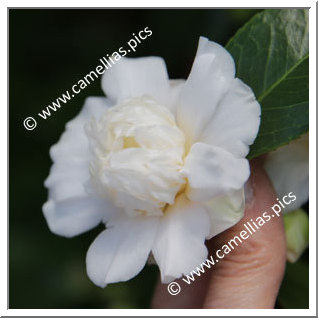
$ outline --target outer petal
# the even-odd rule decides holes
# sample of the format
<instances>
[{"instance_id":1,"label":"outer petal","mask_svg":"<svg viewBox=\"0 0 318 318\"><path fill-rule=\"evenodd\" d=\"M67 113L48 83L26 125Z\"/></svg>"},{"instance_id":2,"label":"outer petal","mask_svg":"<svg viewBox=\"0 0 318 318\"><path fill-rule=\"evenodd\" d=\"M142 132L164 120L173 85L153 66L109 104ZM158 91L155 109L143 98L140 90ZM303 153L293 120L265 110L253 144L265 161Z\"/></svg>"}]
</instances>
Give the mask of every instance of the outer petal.
<instances>
[{"instance_id":1,"label":"outer petal","mask_svg":"<svg viewBox=\"0 0 318 318\"><path fill-rule=\"evenodd\" d=\"M216 146L222 147L236 156L241 157L245 157L249 151L249 146L253 143L259 129L261 108L259 104L256 100L252 90L240 80L235 78L228 92L225 97L218 106L212 119L203 132L200 141Z\"/></svg>"},{"instance_id":2,"label":"outer petal","mask_svg":"<svg viewBox=\"0 0 318 318\"><path fill-rule=\"evenodd\" d=\"M169 100L169 80L164 60L159 57L146 57L144 58L122 58L106 71L102 79L102 87L106 95L115 102L120 102L120 101L130 97L135 97L145 95L151 96L164 105L166 105Z\"/></svg>"},{"instance_id":3,"label":"outer petal","mask_svg":"<svg viewBox=\"0 0 318 318\"><path fill-rule=\"evenodd\" d=\"M54 200L50 200L45 203L43 207L43 211L49 227L52 232L58 235L68 237L72 237L89 230L99 224L102 219L109 218L114 212L114 208L98 198L86 196L84 197L77 197L55 202Z\"/></svg>"},{"instance_id":4,"label":"outer petal","mask_svg":"<svg viewBox=\"0 0 318 318\"><path fill-rule=\"evenodd\" d=\"M201 36L198 49L192 68L191 72L180 96L180 100L177 111L177 120L178 124L184 131L188 139L189 145L197 141L203 130L210 121L213 114L218 104L228 90L234 78L235 70L234 62L230 54L221 46Z\"/></svg>"},{"instance_id":5,"label":"outer petal","mask_svg":"<svg viewBox=\"0 0 318 318\"><path fill-rule=\"evenodd\" d=\"M83 108L77 116L66 124L66 129L57 144L53 145L50 150L50 154L52 159L54 163L58 161L68 161L71 163L76 162L89 157L88 142L85 131L84 127L86 122L90 120L94 116L97 120L106 109L112 105L108 99L103 97L88 97L85 101Z\"/></svg>"},{"instance_id":6,"label":"outer petal","mask_svg":"<svg viewBox=\"0 0 318 318\"><path fill-rule=\"evenodd\" d=\"M239 222L244 215L245 203L244 192L244 188L239 190L235 191L229 195L217 197L209 201L204 203L208 210L211 222L211 227L210 234L208 238L209 239L215 236L233 226L238 222Z\"/></svg>"},{"instance_id":7,"label":"outer petal","mask_svg":"<svg viewBox=\"0 0 318 318\"><path fill-rule=\"evenodd\" d=\"M209 235L210 227L209 217L204 207L197 203L190 202L183 194L176 199L175 204L167 209L164 216L161 221L158 233L152 252L161 272L161 279L163 283L167 283L173 279L189 273L199 265L206 259L208 252L204 242L206 237Z\"/></svg>"},{"instance_id":8,"label":"outer petal","mask_svg":"<svg viewBox=\"0 0 318 318\"><path fill-rule=\"evenodd\" d=\"M110 224L108 228L97 237L88 250L86 261L88 275L93 282L100 287L104 287L108 284L128 280L132 278L140 272L144 266L151 250L157 232L158 218L141 216L141 217L130 218L124 217Z\"/></svg>"},{"instance_id":9,"label":"outer petal","mask_svg":"<svg viewBox=\"0 0 318 318\"><path fill-rule=\"evenodd\" d=\"M217 196L229 194L236 190L241 189L248 178L250 173L248 161L242 158L235 158L232 154L221 148L212 146L202 143L196 143L192 146L188 155L185 160L184 172L188 179L188 185L186 192L189 199L193 201L208 201Z\"/></svg>"},{"instance_id":10,"label":"outer petal","mask_svg":"<svg viewBox=\"0 0 318 318\"><path fill-rule=\"evenodd\" d=\"M106 98L96 97L86 99L83 109L79 114L79 115L69 122L67 123L65 132L62 135L58 143L51 147L50 154L53 161L53 164L49 175L45 182L45 186L49 189L49 198L59 201L77 196L85 196L87 193L85 186L86 183L89 179L89 166L90 154L88 140L84 128L85 124L94 116L97 120L103 112L109 107L109 103Z\"/></svg>"},{"instance_id":11,"label":"outer petal","mask_svg":"<svg viewBox=\"0 0 318 318\"><path fill-rule=\"evenodd\" d=\"M176 115L178 103L179 103L180 95L184 86L186 81L183 79L175 79L169 81L170 85L170 95L168 107L173 114Z\"/></svg>"},{"instance_id":12,"label":"outer petal","mask_svg":"<svg viewBox=\"0 0 318 318\"><path fill-rule=\"evenodd\" d=\"M106 219L113 211L113 207L105 201L88 193L86 189L89 179L89 147L87 138L84 129L84 125L93 116L97 118L106 110L109 105L106 98L96 97L92 97L87 99L82 110L77 117L76 117L66 125L66 130L62 135L58 143L51 148L50 152L53 163L50 173L44 184L49 189L49 200L43 207L43 211L50 228L54 233L65 236L73 236L88 230L99 223L102 219Z\"/></svg>"},{"instance_id":13,"label":"outer petal","mask_svg":"<svg viewBox=\"0 0 318 318\"><path fill-rule=\"evenodd\" d=\"M265 168L273 184L279 198L281 198L291 192L293 192L297 199L287 206L285 207L284 212L286 212L297 209L307 201L309 197L309 135L307 134L298 139L293 141L289 144L273 152L268 154L265 164Z\"/></svg>"}]
</instances>

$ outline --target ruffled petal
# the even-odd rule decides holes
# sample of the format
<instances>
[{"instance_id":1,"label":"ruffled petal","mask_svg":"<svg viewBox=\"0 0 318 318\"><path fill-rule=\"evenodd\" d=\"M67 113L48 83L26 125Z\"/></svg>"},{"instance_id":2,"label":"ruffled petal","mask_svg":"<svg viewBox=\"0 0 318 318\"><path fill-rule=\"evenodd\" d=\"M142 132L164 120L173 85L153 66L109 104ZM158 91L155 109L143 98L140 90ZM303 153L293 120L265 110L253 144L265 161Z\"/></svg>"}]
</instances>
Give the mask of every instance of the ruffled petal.
<instances>
[{"instance_id":1,"label":"ruffled petal","mask_svg":"<svg viewBox=\"0 0 318 318\"><path fill-rule=\"evenodd\" d=\"M201 36L200 38L198 50L189 76L180 95L180 99L177 110L177 123L182 128L188 139L188 146L197 141L203 130L210 121L215 110L218 104L226 93L233 81L235 73L235 67L233 59L229 53L221 46Z\"/></svg>"},{"instance_id":2,"label":"ruffled petal","mask_svg":"<svg viewBox=\"0 0 318 318\"><path fill-rule=\"evenodd\" d=\"M154 241L157 232L158 218L152 217L143 217L142 216L133 218L125 217L111 222L107 224L108 228L99 235L91 245L88 251L86 259L87 271L89 277L97 286L104 287L108 284L122 281L126 281L132 278L140 272L146 263Z\"/></svg>"},{"instance_id":3,"label":"ruffled petal","mask_svg":"<svg viewBox=\"0 0 318 318\"><path fill-rule=\"evenodd\" d=\"M62 200L64 201L58 201L50 200L45 203L43 207L43 212L51 232L55 233L55 234L67 237L72 237L87 231L98 225L102 220L110 218L115 212L114 207L103 200L90 196L78 197Z\"/></svg>"},{"instance_id":4,"label":"ruffled petal","mask_svg":"<svg viewBox=\"0 0 318 318\"><path fill-rule=\"evenodd\" d=\"M296 200L285 206L284 212L295 210L302 206L309 199L309 134L306 134L299 139L293 141L289 144L280 148L275 151L268 154L264 166L273 184L279 198L283 198L283 196L288 195L291 191L296 196Z\"/></svg>"},{"instance_id":5,"label":"ruffled petal","mask_svg":"<svg viewBox=\"0 0 318 318\"><path fill-rule=\"evenodd\" d=\"M49 198L59 201L77 196L85 196L87 193L85 185L89 179L89 167L90 153L88 139L85 132L85 124L94 116L97 120L101 115L110 105L106 98L98 97L91 97L86 99L85 103L81 112L74 119L67 123L65 131L58 142L50 148L50 153L53 163L48 177L45 181L45 185L49 190Z\"/></svg>"},{"instance_id":6,"label":"ruffled petal","mask_svg":"<svg viewBox=\"0 0 318 318\"><path fill-rule=\"evenodd\" d=\"M241 189L248 178L250 173L248 160L234 157L231 153L221 148L201 143L196 143L192 146L188 155L185 160L184 173L188 179L188 183L186 193L189 199L193 201L208 201L216 196L229 194L236 190Z\"/></svg>"},{"instance_id":7,"label":"ruffled petal","mask_svg":"<svg viewBox=\"0 0 318 318\"><path fill-rule=\"evenodd\" d=\"M209 201L204 203L209 213L211 225L210 234L208 238L209 239L215 236L233 226L238 222L239 222L244 215L245 203L244 193L244 189L239 189L241 190L234 191L229 195L223 196L219 196Z\"/></svg>"},{"instance_id":8,"label":"ruffled petal","mask_svg":"<svg viewBox=\"0 0 318 318\"><path fill-rule=\"evenodd\" d=\"M174 79L169 81L170 85L170 95L168 107L173 114L176 115L177 108L178 102L179 104L180 95L184 86L186 81L183 79Z\"/></svg>"},{"instance_id":9,"label":"ruffled petal","mask_svg":"<svg viewBox=\"0 0 318 318\"><path fill-rule=\"evenodd\" d=\"M176 278L180 277L184 274L188 274L205 260L208 254L207 248L204 243L206 238L209 234L210 228L210 222L208 214L204 207L197 203L191 202L184 195L180 195L176 200L174 205L168 207L160 223L158 234L156 238L152 252L155 259L160 269L162 282L167 283Z\"/></svg>"},{"instance_id":10,"label":"ruffled petal","mask_svg":"<svg viewBox=\"0 0 318 318\"><path fill-rule=\"evenodd\" d=\"M261 111L260 106L256 99L252 90L240 80L236 78L232 83L228 92L217 108L211 120L203 132L200 141L216 146L221 147L238 157L245 157L249 151L249 146L253 143L258 131L260 122L260 115Z\"/></svg>"},{"instance_id":11,"label":"ruffled petal","mask_svg":"<svg viewBox=\"0 0 318 318\"><path fill-rule=\"evenodd\" d=\"M147 95L157 99L155 100L163 105L167 105L169 98L169 80L164 60L159 57L145 57L143 58L122 58L106 71L102 79L102 88L107 96L112 100L117 103L128 98Z\"/></svg>"},{"instance_id":12,"label":"ruffled petal","mask_svg":"<svg viewBox=\"0 0 318 318\"><path fill-rule=\"evenodd\" d=\"M50 153L53 163L48 177L45 182L45 186L48 188L49 196L48 202L43 205L43 212L45 217L52 232L64 236L69 237L77 235L90 229L103 220L106 221L114 211L114 207L109 202L94 195L88 191L90 175L89 174L89 163L90 155L88 141L84 129L85 123L93 117L98 119L101 115L110 105L106 98L96 97L91 97L86 99L84 106L80 113L74 119L67 123L65 132L62 135L58 143L51 147Z\"/></svg>"}]
</instances>

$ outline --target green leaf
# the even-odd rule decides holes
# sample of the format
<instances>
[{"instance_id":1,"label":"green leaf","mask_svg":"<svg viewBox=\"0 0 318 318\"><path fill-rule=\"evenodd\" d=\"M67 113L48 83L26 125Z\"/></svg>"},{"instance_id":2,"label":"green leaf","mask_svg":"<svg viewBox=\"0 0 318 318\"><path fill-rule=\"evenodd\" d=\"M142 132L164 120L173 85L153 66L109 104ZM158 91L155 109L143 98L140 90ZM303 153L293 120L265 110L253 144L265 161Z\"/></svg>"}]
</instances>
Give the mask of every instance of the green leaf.
<instances>
[{"instance_id":1,"label":"green leaf","mask_svg":"<svg viewBox=\"0 0 318 318\"><path fill-rule=\"evenodd\" d=\"M309 272L308 263L303 261L299 261L296 263L286 263L286 269L285 274L279 293L278 298L278 302L280 306L286 309L309 309Z\"/></svg>"},{"instance_id":2,"label":"green leaf","mask_svg":"<svg viewBox=\"0 0 318 318\"><path fill-rule=\"evenodd\" d=\"M309 77L308 62L309 58L308 13L308 9L273 9L264 11L256 15L235 34L226 47L233 57L236 64L236 75L252 88L262 108L261 124L259 133L255 142L251 147L248 158L252 158L273 150L297 138L308 130L309 124Z\"/></svg>"}]
</instances>

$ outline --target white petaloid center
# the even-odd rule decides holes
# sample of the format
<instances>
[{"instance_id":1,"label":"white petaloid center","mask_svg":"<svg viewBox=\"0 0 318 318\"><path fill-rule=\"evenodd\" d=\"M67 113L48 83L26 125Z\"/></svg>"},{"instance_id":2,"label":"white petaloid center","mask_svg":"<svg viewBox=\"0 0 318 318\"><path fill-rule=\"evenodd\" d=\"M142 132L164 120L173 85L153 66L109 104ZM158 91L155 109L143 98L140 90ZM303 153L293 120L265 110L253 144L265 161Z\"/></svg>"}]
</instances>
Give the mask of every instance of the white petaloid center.
<instances>
[{"instance_id":1,"label":"white petaloid center","mask_svg":"<svg viewBox=\"0 0 318 318\"><path fill-rule=\"evenodd\" d=\"M181 130L177 126L173 114L164 106L157 104L154 100L144 97L130 99L107 110L98 122L92 120L87 130L93 152L93 157L91 163L91 177L93 184L100 195L110 197L116 206L123 208L130 215L142 214L149 215L162 215L165 205L174 203L175 197L185 183L185 180L181 173L185 148L185 139Z\"/></svg>"}]
</instances>

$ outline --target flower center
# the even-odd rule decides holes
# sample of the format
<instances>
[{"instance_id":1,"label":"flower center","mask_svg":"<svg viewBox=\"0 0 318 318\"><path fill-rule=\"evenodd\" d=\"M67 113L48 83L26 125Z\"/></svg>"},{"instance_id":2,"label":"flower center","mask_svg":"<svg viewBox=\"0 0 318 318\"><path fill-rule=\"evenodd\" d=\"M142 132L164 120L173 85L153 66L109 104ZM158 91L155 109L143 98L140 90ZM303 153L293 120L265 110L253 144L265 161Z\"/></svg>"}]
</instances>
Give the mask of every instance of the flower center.
<instances>
[{"instance_id":1,"label":"flower center","mask_svg":"<svg viewBox=\"0 0 318 318\"><path fill-rule=\"evenodd\" d=\"M177 126L173 114L164 106L158 104L151 98L144 96L137 98L133 98L108 109L97 123L94 119L86 128L93 154L90 170L92 183L100 195L111 198L115 205L124 209L128 215L162 215L166 205L174 203L175 197L185 182L185 178L181 174L185 149L185 139L181 130Z\"/></svg>"}]
</instances>

